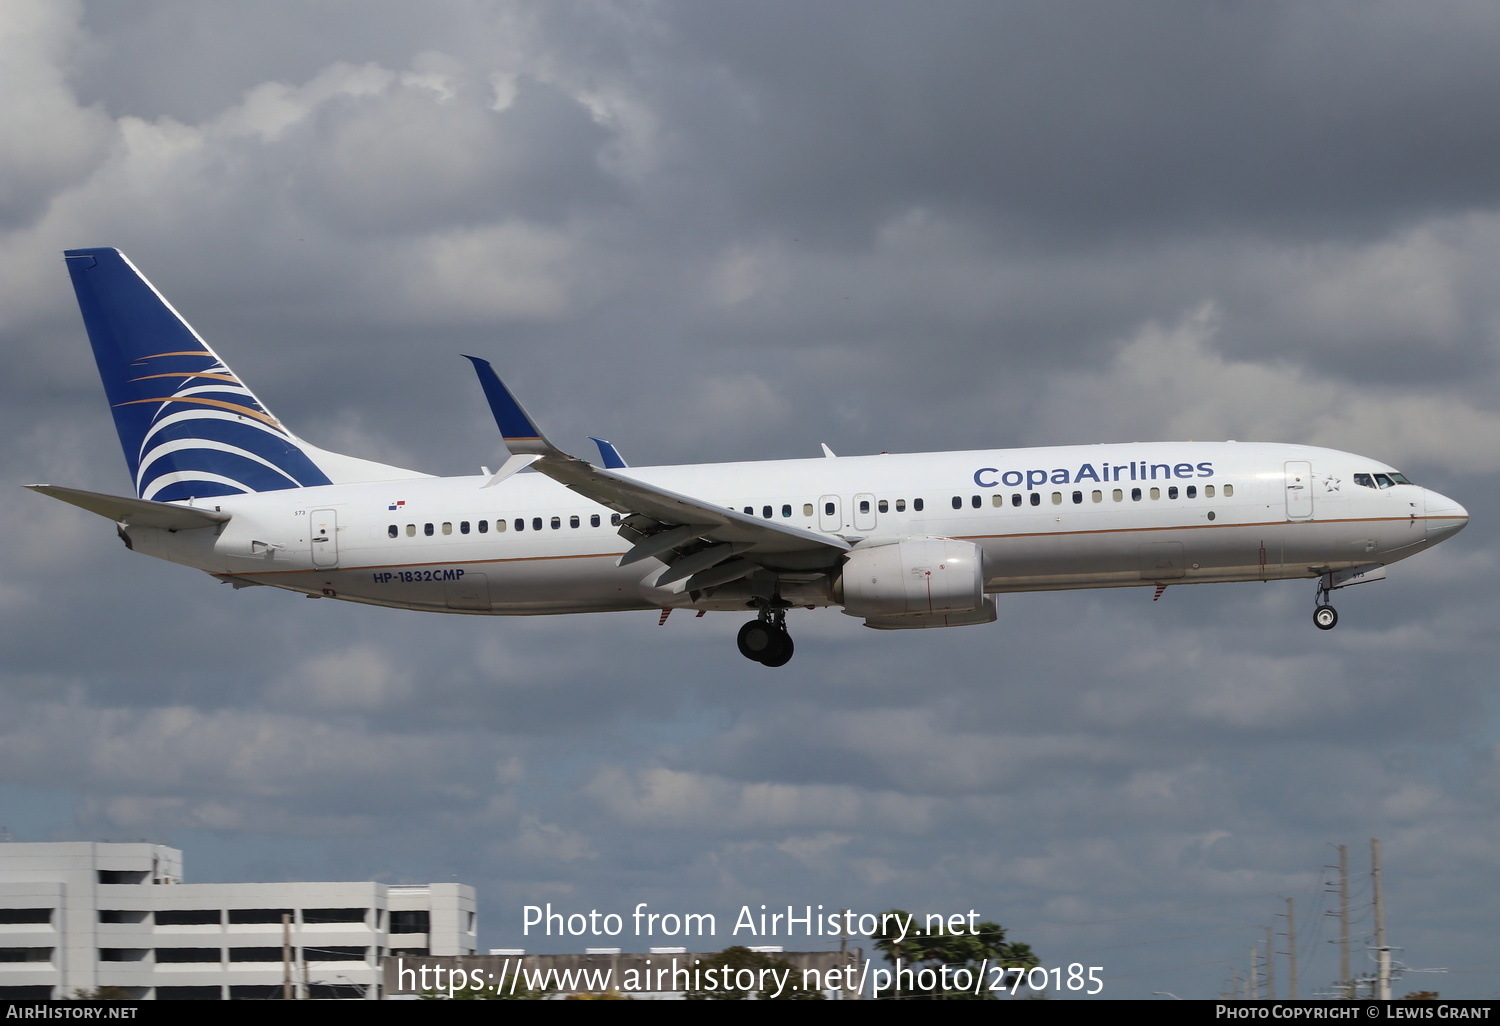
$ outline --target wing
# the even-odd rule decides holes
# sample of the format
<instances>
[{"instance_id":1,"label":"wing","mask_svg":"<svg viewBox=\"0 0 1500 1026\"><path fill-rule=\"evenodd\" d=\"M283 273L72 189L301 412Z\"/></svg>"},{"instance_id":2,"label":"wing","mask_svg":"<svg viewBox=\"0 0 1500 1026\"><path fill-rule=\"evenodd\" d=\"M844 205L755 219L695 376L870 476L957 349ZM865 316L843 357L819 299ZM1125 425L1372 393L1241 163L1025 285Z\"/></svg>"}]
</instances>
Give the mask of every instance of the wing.
<instances>
[{"instance_id":1,"label":"wing","mask_svg":"<svg viewBox=\"0 0 1500 1026\"><path fill-rule=\"evenodd\" d=\"M602 469L560 450L548 440L495 373L488 361L471 357L499 429L515 459L532 456L535 469L573 491L621 514L620 535L633 545L618 561L622 566L653 557L669 565L653 582L657 588L681 582L681 590L699 590L747 577L763 568L775 571L804 571L831 568L851 546L843 539L761 519L643 481L624 469Z\"/></svg>"}]
</instances>

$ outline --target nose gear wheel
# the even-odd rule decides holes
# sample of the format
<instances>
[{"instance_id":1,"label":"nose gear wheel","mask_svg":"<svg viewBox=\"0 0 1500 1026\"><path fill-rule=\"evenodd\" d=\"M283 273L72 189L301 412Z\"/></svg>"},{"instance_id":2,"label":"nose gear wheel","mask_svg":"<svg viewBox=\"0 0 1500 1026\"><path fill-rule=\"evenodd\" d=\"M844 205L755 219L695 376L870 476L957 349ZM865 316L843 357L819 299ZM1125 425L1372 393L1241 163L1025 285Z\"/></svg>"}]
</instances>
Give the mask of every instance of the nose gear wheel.
<instances>
[{"instance_id":1,"label":"nose gear wheel","mask_svg":"<svg viewBox=\"0 0 1500 1026\"><path fill-rule=\"evenodd\" d=\"M1316 604L1313 616L1314 623L1317 628L1325 631L1333 629L1338 621L1338 615L1336 611L1328 602L1332 574L1325 574L1320 577L1315 599Z\"/></svg>"}]
</instances>

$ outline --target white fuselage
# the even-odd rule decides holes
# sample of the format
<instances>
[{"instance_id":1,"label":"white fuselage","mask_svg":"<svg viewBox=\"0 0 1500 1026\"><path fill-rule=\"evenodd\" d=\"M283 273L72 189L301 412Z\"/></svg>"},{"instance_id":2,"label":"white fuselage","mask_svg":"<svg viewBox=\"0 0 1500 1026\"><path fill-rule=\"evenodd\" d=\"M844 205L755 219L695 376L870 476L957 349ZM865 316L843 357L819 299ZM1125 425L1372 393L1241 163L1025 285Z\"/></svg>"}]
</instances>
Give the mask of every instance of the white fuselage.
<instances>
[{"instance_id":1,"label":"white fuselage","mask_svg":"<svg viewBox=\"0 0 1500 1026\"><path fill-rule=\"evenodd\" d=\"M832 458L628 469L619 474L759 517L865 545L917 537L971 541L982 550L986 593L1083 588L1307 578L1342 569L1393 563L1450 536L1467 522L1467 513L1454 501L1413 484L1367 487L1354 479L1394 473L1383 463L1340 451L1286 444L1161 442ZM172 531L127 527L133 548L234 581L393 607L462 613L539 614L683 606L706 609L746 609L748 596L734 585L697 594L650 586L664 565L653 558L619 568L615 563L629 547L612 524L612 511L538 474L523 472L487 489L485 477L435 478L290 489L200 500L195 504L233 514L223 527ZM793 605L838 605L829 576L786 565L781 591Z\"/></svg>"}]
</instances>

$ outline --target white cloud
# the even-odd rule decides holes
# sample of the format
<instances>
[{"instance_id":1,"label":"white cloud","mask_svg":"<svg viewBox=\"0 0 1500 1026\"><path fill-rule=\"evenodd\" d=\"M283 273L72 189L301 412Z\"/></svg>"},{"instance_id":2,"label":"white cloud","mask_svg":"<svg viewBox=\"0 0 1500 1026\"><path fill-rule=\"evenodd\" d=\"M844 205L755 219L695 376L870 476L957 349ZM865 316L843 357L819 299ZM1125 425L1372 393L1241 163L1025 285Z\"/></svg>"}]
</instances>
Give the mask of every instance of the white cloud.
<instances>
[{"instance_id":1,"label":"white cloud","mask_svg":"<svg viewBox=\"0 0 1500 1026\"><path fill-rule=\"evenodd\" d=\"M368 644L337 651L322 653L305 660L270 684L266 696L278 707L316 710L372 712L406 703L413 697L415 690L410 671L393 663L389 653Z\"/></svg>"},{"instance_id":2,"label":"white cloud","mask_svg":"<svg viewBox=\"0 0 1500 1026\"><path fill-rule=\"evenodd\" d=\"M1061 418L1089 420L1102 437L1299 442L1358 452L1397 466L1435 466L1459 472L1492 473L1500 469L1500 412L1474 406L1449 394L1414 387L1352 385L1280 358L1261 362L1226 357L1214 349L1221 318L1213 304L1203 304L1169 325L1149 323L1122 342L1111 361L1100 368L1058 376L1048 387L1048 397L1039 404L1051 429L1076 434L1076 425L1062 425Z\"/></svg>"},{"instance_id":3,"label":"white cloud","mask_svg":"<svg viewBox=\"0 0 1500 1026\"><path fill-rule=\"evenodd\" d=\"M13 0L0 7L0 94L7 98L0 112L0 223L30 221L45 208L49 196L86 176L110 143L114 128L101 110L80 106L69 87L64 69L75 55L80 7L74 2L43 0Z\"/></svg>"},{"instance_id":4,"label":"white cloud","mask_svg":"<svg viewBox=\"0 0 1500 1026\"><path fill-rule=\"evenodd\" d=\"M713 832L774 831L812 827L835 828L861 823L867 828L884 822L904 830L920 830L928 820L928 809L920 799L891 792L868 792L845 786L783 784L767 782L735 782L711 775L659 767L630 770L620 767L603 767L587 784L584 791L616 821L638 827L705 830Z\"/></svg>"}]
</instances>

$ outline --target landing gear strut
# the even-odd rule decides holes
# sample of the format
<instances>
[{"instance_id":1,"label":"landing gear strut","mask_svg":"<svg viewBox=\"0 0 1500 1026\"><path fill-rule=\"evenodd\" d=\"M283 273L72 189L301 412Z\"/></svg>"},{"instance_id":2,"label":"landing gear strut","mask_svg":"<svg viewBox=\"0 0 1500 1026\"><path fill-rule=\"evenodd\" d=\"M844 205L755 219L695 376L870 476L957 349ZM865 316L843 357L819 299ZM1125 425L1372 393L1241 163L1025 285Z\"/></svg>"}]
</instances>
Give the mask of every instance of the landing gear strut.
<instances>
[{"instance_id":1,"label":"landing gear strut","mask_svg":"<svg viewBox=\"0 0 1500 1026\"><path fill-rule=\"evenodd\" d=\"M769 667L778 667L786 664L793 656L794 644L786 629L784 608L763 607L758 618L743 625L738 634L737 641L739 650L745 657Z\"/></svg>"},{"instance_id":2,"label":"landing gear strut","mask_svg":"<svg viewBox=\"0 0 1500 1026\"><path fill-rule=\"evenodd\" d=\"M1338 615L1336 611L1328 602L1330 590L1329 585L1332 574L1326 574L1320 577L1315 600L1316 604L1313 616L1314 623L1317 628L1325 631L1333 629L1338 621Z\"/></svg>"}]
</instances>

